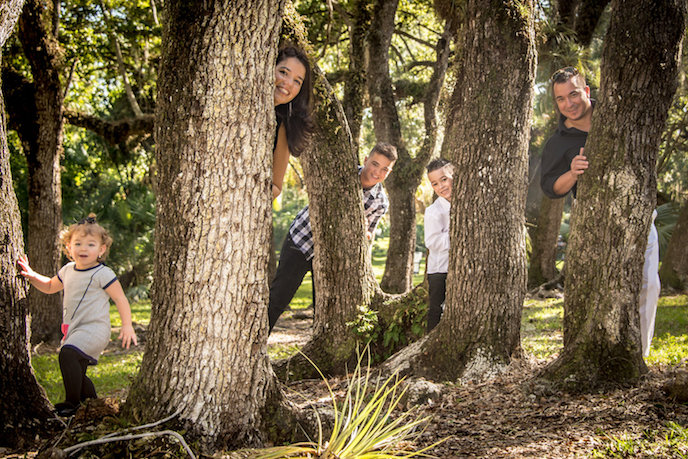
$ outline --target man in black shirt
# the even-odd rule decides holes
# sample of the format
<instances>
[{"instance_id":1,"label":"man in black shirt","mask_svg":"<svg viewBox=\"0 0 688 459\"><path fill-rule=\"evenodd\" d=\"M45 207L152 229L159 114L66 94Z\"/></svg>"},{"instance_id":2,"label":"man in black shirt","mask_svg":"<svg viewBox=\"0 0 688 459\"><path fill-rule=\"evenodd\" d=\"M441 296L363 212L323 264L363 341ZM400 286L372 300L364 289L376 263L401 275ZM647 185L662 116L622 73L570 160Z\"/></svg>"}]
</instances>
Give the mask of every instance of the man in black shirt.
<instances>
[{"instance_id":1,"label":"man in black shirt","mask_svg":"<svg viewBox=\"0 0 688 459\"><path fill-rule=\"evenodd\" d=\"M584 153L584 147L591 124L594 102L590 97L590 88L586 85L584 77L573 67L566 67L556 71L552 77L552 91L560 115L558 128L546 143L541 160L541 188L546 195L553 199L561 198L570 192L576 197L577 181L588 167L588 161ZM639 304L642 350L645 357L649 356L649 349L653 334L658 299L660 291L660 282L658 274L659 251L657 230L654 225L656 210L653 214L646 250Z\"/></svg>"}]
</instances>

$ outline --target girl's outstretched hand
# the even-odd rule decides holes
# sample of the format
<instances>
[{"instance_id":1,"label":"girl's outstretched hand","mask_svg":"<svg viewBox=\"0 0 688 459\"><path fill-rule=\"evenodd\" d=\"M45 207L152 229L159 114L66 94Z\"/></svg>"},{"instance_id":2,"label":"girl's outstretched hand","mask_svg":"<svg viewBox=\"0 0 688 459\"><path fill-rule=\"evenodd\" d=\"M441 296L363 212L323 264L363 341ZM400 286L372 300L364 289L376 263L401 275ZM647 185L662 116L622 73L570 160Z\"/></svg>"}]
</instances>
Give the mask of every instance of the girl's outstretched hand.
<instances>
[{"instance_id":1,"label":"girl's outstretched hand","mask_svg":"<svg viewBox=\"0 0 688 459\"><path fill-rule=\"evenodd\" d=\"M134 345L137 345L137 337L132 325L131 324L127 325L123 325L119 334L118 339L122 339L122 347L128 349L130 348L130 344L133 342Z\"/></svg>"},{"instance_id":2,"label":"girl's outstretched hand","mask_svg":"<svg viewBox=\"0 0 688 459\"><path fill-rule=\"evenodd\" d=\"M29 261L27 255L21 255L16 263L20 266L21 270L20 274L24 277L28 279L33 279L37 278L37 274L30 266Z\"/></svg>"}]
</instances>

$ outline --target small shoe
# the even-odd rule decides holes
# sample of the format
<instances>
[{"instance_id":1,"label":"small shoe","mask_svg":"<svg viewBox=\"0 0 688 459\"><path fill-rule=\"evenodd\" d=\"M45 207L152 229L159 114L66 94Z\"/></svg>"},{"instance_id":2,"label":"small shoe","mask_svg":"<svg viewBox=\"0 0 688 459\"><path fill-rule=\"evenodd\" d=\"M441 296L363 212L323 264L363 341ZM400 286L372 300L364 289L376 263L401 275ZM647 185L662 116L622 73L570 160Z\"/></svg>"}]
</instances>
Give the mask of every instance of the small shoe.
<instances>
[{"instance_id":1,"label":"small shoe","mask_svg":"<svg viewBox=\"0 0 688 459\"><path fill-rule=\"evenodd\" d=\"M74 406L72 403L64 401L66 402L57 403L55 406L55 410L59 417L69 417L74 415L78 411L78 406Z\"/></svg>"}]
</instances>

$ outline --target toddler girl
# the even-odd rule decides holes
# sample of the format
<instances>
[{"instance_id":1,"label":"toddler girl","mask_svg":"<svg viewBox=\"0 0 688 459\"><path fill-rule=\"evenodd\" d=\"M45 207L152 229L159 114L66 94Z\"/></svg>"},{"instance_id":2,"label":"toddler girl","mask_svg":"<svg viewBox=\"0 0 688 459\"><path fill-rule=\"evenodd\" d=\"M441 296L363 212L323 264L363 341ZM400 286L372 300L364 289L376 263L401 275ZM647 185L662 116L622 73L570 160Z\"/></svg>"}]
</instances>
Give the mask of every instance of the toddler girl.
<instances>
[{"instance_id":1,"label":"toddler girl","mask_svg":"<svg viewBox=\"0 0 688 459\"><path fill-rule=\"evenodd\" d=\"M122 327L119 336L122 340L122 346L128 349L131 342L137 345L137 338L132 325L130 306L121 285L113 271L101 263L112 243L112 239L104 228L97 224L93 213L88 218L70 226L61 236L65 254L72 261L61 268L56 276L49 278L33 271L26 256L19 257L18 263L22 269L21 273L34 287L47 294L56 293L64 289L62 330L63 336L59 357L59 362L66 394L65 401L54 406L59 416L72 416L82 401L97 397L93 383L86 375L87 365L97 365L97 359L110 341L109 299L113 300L121 317Z\"/></svg>"}]
</instances>

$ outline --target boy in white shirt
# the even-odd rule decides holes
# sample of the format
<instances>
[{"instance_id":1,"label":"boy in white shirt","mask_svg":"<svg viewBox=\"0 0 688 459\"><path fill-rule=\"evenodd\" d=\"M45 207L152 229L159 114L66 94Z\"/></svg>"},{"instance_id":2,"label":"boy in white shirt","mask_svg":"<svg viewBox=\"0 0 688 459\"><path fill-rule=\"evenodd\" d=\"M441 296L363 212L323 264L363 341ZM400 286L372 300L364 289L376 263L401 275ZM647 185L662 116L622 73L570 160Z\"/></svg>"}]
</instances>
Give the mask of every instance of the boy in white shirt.
<instances>
[{"instance_id":1,"label":"boy in white shirt","mask_svg":"<svg viewBox=\"0 0 688 459\"><path fill-rule=\"evenodd\" d=\"M425 244L429 251L426 270L428 274L429 292L429 303L427 321L427 332L431 331L439 322L441 317L444 303L449 253L449 220L450 202L452 190L453 166L449 161L440 158L430 162L427 167L427 174L431 185L438 198L425 210L424 222Z\"/></svg>"}]
</instances>

